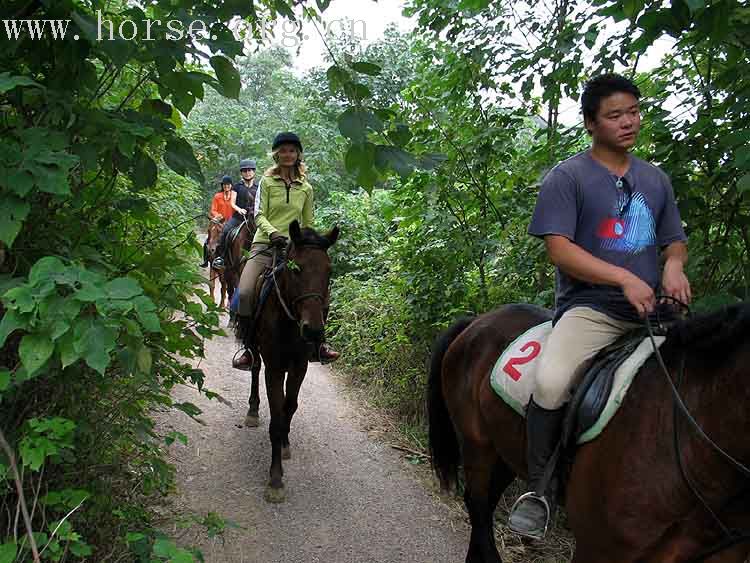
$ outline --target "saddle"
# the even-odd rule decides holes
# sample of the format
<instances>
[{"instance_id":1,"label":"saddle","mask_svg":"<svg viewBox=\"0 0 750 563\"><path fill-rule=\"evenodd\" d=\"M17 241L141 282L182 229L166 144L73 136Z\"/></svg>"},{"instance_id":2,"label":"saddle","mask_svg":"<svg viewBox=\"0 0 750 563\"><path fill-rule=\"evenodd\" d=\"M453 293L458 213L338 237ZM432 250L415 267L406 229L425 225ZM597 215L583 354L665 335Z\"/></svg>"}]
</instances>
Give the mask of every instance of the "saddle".
<instances>
[{"instance_id":1,"label":"saddle","mask_svg":"<svg viewBox=\"0 0 750 563\"><path fill-rule=\"evenodd\" d=\"M584 374L580 382L573 392L572 398L568 404L563 425L562 436L563 448L574 448L579 438L596 424L609 400L612 390L616 371L635 351L648 334L646 330L638 328L625 334L611 345L603 349L584 368Z\"/></svg>"}]
</instances>

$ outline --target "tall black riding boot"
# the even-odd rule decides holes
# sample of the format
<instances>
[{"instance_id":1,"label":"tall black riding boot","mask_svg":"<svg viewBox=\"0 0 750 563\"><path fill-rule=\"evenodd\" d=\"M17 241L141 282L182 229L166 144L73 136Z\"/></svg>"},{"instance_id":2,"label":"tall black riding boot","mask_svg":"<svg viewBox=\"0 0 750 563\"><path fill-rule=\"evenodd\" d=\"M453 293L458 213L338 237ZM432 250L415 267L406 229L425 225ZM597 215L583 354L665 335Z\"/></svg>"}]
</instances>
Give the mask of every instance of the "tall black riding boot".
<instances>
[{"instance_id":1,"label":"tall black riding boot","mask_svg":"<svg viewBox=\"0 0 750 563\"><path fill-rule=\"evenodd\" d=\"M255 358L252 351L253 347L254 325L253 318L248 316L241 316L238 314L235 321L235 331L236 335L242 342L244 350L241 356L233 358L232 363L233 368L247 371L251 370L255 362Z\"/></svg>"},{"instance_id":2,"label":"tall black riding boot","mask_svg":"<svg viewBox=\"0 0 750 563\"><path fill-rule=\"evenodd\" d=\"M526 417L527 427L527 457L529 477L528 482L528 492L521 496L513 506L509 519L509 528L517 534L535 539L543 539L555 510L557 491L553 468L548 466L559 443L565 411L564 407L553 410L544 409L535 403L532 397L529 404Z\"/></svg>"}]
</instances>

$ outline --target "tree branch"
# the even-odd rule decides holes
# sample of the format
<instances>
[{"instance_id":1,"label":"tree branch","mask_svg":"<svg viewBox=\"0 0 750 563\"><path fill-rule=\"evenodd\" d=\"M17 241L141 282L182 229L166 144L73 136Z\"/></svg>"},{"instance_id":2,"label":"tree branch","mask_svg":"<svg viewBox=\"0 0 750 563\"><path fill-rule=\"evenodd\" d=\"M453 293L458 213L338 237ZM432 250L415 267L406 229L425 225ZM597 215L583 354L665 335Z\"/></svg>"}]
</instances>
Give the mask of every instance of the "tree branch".
<instances>
[{"instance_id":1,"label":"tree branch","mask_svg":"<svg viewBox=\"0 0 750 563\"><path fill-rule=\"evenodd\" d=\"M33 534L32 525L27 506L25 501L22 481L19 475L14 453L7 441L1 429L0 430L0 446L8 458L11 467L25 525L33 557L35 563L40 563L40 558L37 546Z\"/></svg>"}]
</instances>

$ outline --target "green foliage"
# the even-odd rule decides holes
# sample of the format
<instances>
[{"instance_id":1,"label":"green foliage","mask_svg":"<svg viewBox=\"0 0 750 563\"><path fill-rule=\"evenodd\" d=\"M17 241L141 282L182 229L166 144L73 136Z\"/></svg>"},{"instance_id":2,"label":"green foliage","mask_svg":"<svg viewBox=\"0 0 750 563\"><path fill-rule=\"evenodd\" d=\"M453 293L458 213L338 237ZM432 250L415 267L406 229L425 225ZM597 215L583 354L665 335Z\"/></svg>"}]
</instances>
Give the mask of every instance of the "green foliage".
<instances>
[{"instance_id":1,"label":"green foliage","mask_svg":"<svg viewBox=\"0 0 750 563\"><path fill-rule=\"evenodd\" d=\"M212 172L203 150L194 150L183 122L197 103L212 95L239 98L243 83L235 61L244 47L227 25L243 19L255 34L261 17L270 22L280 14L292 15L292 0L260 0L253 2L187 0L179 3L159 1L139 5L121 0L87 3L65 0L53 2L10 2L0 7L0 19L71 20L65 38L21 36L4 42L0 57L0 342L0 434L14 455L0 454L0 560L31 560L30 542L24 533L15 484L16 471L31 514L35 541L44 561L90 560L185 561L201 560L201 556L155 536L149 501L172 491L174 469L165 461L164 448L184 435L157 436L151 414L154 409L176 409L193 418L201 412L191 403L174 404L169 393L176 384L188 384L203 390L203 373L190 362L203 355L203 339L219 334L219 310L200 287L204 281L192 264L200 247L194 234L195 217L201 214L201 184ZM97 12L117 30L121 23L152 21L148 37L143 26L132 40L98 38ZM165 23L176 18L184 23L200 19L210 33L173 37ZM145 542L130 541L140 532Z\"/></svg>"},{"instance_id":2,"label":"green foliage","mask_svg":"<svg viewBox=\"0 0 750 563\"><path fill-rule=\"evenodd\" d=\"M373 384L410 416L419 411L421 396L407 391L420 388L430 341L455 316L517 301L552 306L554 291L552 271L542 245L526 233L541 177L554 164L585 148L590 143L580 123L568 127L561 123L565 97L577 100L582 83L594 74L615 70L634 77L643 94L643 128L636 154L661 166L671 176L690 241L689 273L698 309L750 298L750 161L747 102L749 7L733 2L674 2L668 8L659 2L556 2L550 12L530 3L411 0L408 11L419 19L419 31L403 40L397 55L376 42L369 53L386 57L346 56L346 41L335 50L336 64L327 71L332 95L349 103L339 118L341 133L350 140L345 159L346 168L365 188L383 180L388 169L403 173L382 205L353 210L347 196L330 198L340 215L349 219L343 232L348 240L337 248L335 294L331 318L344 365L361 381L369 381L371 369ZM388 92L387 104L372 102L383 91L371 82L406 61L405 80ZM658 39L674 44L660 65L649 71L639 69ZM412 173L420 155L440 154L429 171ZM355 70L370 59L383 70L373 78ZM401 150L384 159L382 139ZM357 96L357 82L373 95Z\"/></svg>"}]
</instances>

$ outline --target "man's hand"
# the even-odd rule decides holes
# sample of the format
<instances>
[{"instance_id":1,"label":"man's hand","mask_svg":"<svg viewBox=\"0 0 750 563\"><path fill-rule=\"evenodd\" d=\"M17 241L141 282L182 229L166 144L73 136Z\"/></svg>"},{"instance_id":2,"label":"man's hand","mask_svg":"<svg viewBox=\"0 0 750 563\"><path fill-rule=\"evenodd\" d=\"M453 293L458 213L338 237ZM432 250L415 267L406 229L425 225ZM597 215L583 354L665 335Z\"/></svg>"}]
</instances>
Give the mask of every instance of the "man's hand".
<instances>
[{"instance_id":1,"label":"man's hand","mask_svg":"<svg viewBox=\"0 0 750 563\"><path fill-rule=\"evenodd\" d=\"M247 210L243 208L240 208L239 211L240 214L244 216L248 215L247 214Z\"/></svg>"},{"instance_id":2,"label":"man's hand","mask_svg":"<svg viewBox=\"0 0 750 563\"><path fill-rule=\"evenodd\" d=\"M628 273L621 285L623 291L627 299L635 308L641 317L645 317L646 315L654 310L655 302L655 295L653 290L650 286L637 276L628 272Z\"/></svg>"},{"instance_id":3,"label":"man's hand","mask_svg":"<svg viewBox=\"0 0 750 563\"><path fill-rule=\"evenodd\" d=\"M690 304L692 296L689 282L684 272L682 262L676 259L670 260L668 259L665 265L662 277L662 289L665 295L669 296L678 300L685 304Z\"/></svg>"}]
</instances>

